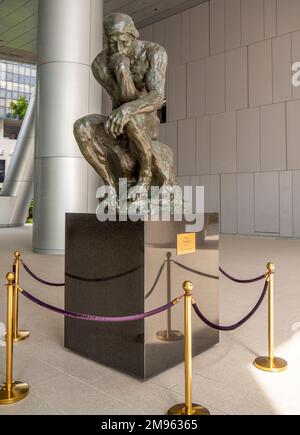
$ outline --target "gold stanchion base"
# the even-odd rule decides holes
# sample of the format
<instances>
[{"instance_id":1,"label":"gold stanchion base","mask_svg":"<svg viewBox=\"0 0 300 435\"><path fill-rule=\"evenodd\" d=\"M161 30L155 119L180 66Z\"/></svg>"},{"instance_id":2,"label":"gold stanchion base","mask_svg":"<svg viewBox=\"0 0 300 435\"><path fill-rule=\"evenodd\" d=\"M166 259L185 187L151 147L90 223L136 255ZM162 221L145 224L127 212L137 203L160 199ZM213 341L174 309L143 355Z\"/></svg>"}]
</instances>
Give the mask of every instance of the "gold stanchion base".
<instances>
[{"instance_id":1,"label":"gold stanchion base","mask_svg":"<svg viewBox=\"0 0 300 435\"><path fill-rule=\"evenodd\" d=\"M24 341L30 337L30 332L28 331L18 331L18 333L17 337L14 337L13 340L14 343L18 343L22 341ZM6 339L6 334L5 337Z\"/></svg>"},{"instance_id":2,"label":"gold stanchion base","mask_svg":"<svg viewBox=\"0 0 300 435\"><path fill-rule=\"evenodd\" d=\"M156 334L156 335L158 339L159 340L163 342L175 342L180 341L184 339L184 335L182 332L178 331L170 331L164 330L166 331L161 331Z\"/></svg>"},{"instance_id":3,"label":"gold stanchion base","mask_svg":"<svg viewBox=\"0 0 300 435\"><path fill-rule=\"evenodd\" d=\"M26 383L16 382L15 382L12 387L11 391L8 390L6 384L2 385L0 388L0 405L9 405L22 400L28 395L29 391L29 387Z\"/></svg>"},{"instance_id":4,"label":"gold stanchion base","mask_svg":"<svg viewBox=\"0 0 300 435\"><path fill-rule=\"evenodd\" d=\"M288 366L288 363L284 360L280 358L273 358L273 360L272 360L268 357L259 357L261 358L257 358L254 362L254 365L257 369L268 372L282 372L286 370Z\"/></svg>"},{"instance_id":5,"label":"gold stanchion base","mask_svg":"<svg viewBox=\"0 0 300 435\"><path fill-rule=\"evenodd\" d=\"M191 414L187 414L187 409L185 404L178 404L180 405L176 405L173 407L168 411L168 415L173 416L188 415L197 416L195 415L204 416L209 416L210 414L209 410L204 407L200 405L194 404L193 405L192 413Z\"/></svg>"}]
</instances>

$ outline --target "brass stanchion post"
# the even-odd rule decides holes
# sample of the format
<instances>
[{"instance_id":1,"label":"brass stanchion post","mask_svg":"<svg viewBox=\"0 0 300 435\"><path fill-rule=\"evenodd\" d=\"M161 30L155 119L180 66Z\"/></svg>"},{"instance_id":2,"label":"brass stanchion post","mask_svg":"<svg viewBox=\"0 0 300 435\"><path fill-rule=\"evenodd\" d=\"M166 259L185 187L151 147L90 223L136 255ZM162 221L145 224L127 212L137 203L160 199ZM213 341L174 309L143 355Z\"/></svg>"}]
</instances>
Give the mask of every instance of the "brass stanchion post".
<instances>
[{"instance_id":1,"label":"brass stanchion post","mask_svg":"<svg viewBox=\"0 0 300 435\"><path fill-rule=\"evenodd\" d=\"M176 405L168 411L168 415L187 415L185 416L201 415L205 416L210 415L210 411L201 405L193 404L192 399L192 308L193 300L192 296L193 284L187 280L183 285L183 288L185 292L185 403L183 404Z\"/></svg>"},{"instance_id":2,"label":"brass stanchion post","mask_svg":"<svg viewBox=\"0 0 300 435\"><path fill-rule=\"evenodd\" d=\"M15 259L13 267L13 269L15 276L14 294L13 303L13 339L15 343L26 340L30 335L30 331L19 331L19 325L18 327L19 319L19 305L18 296L19 292L18 288L20 283L20 260L21 254L18 250L14 254Z\"/></svg>"},{"instance_id":3,"label":"brass stanchion post","mask_svg":"<svg viewBox=\"0 0 300 435\"><path fill-rule=\"evenodd\" d=\"M6 277L7 279L7 324L6 347L6 383L0 387L0 405L7 405L12 404L23 399L28 395L29 391L29 387L27 384L20 382L14 382L13 379L13 303L14 295L15 277L14 273L8 273Z\"/></svg>"},{"instance_id":4,"label":"brass stanchion post","mask_svg":"<svg viewBox=\"0 0 300 435\"><path fill-rule=\"evenodd\" d=\"M169 310L167 316L168 314L167 325L167 330L157 332L157 337L160 341L167 342L174 342L183 340L183 335L180 331L172 330L172 315L171 310ZM168 252L167 255L167 292L168 302L171 302L172 298L172 284L171 280L172 278L171 273L171 269L172 253Z\"/></svg>"},{"instance_id":5,"label":"brass stanchion post","mask_svg":"<svg viewBox=\"0 0 300 435\"><path fill-rule=\"evenodd\" d=\"M274 356L274 295L275 285L274 281L275 271L275 266L272 262L267 264L268 274L268 332L268 357L260 357L255 360L254 364L257 369L269 372L281 372L286 370L289 364L284 360Z\"/></svg>"}]
</instances>

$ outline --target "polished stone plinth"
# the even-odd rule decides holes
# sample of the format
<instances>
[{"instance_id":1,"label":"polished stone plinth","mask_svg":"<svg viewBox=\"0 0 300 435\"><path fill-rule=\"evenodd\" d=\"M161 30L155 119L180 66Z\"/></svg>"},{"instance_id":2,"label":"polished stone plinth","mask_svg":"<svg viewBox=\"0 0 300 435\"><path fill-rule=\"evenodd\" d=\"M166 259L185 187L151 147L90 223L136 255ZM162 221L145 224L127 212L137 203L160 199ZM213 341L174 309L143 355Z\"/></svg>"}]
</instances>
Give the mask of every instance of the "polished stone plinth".
<instances>
[{"instance_id":1,"label":"polished stone plinth","mask_svg":"<svg viewBox=\"0 0 300 435\"><path fill-rule=\"evenodd\" d=\"M177 234L185 233L185 222L112 222L100 223L93 214L68 214L66 220L66 279L65 306L66 310L102 316L126 316L150 311L183 294L182 283L186 280L191 280L194 284L194 295L200 308L212 322L219 322L219 282L182 269L172 263L166 266L156 288L151 295L147 298L163 262L170 258L190 268L199 270L212 275L219 275L219 230L218 215L206 213L204 229L197 234L197 253L177 257ZM184 340L181 334L184 329L184 307L182 302L170 311L148 319L131 323L111 324L102 324L71 319L65 319L65 347L85 357L142 379L148 379L184 361ZM219 342L219 333L206 327L193 313L193 351L196 356ZM164 341L164 331L176 341Z\"/></svg>"}]
</instances>

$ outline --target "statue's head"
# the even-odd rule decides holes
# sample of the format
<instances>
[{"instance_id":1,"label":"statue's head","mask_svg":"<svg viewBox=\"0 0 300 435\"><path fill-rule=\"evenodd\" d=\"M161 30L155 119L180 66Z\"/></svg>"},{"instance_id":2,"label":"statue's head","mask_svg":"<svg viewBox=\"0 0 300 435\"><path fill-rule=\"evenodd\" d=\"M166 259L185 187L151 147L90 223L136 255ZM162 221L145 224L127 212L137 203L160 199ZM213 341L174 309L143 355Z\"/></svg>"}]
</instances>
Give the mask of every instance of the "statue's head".
<instances>
[{"instance_id":1,"label":"statue's head","mask_svg":"<svg viewBox=\"0 0 300 435\"><path fill-rule=\"evenodd\" d=\"M130 52L131 47L135 40L139 38L139 33L135 26L133 19L129 16L125 14L119 13L113 13L105 17L104 22L104 29L105 35L107 40L108 48L111 54L118 53L127 56Z\"/></svg>"}]
</instances>

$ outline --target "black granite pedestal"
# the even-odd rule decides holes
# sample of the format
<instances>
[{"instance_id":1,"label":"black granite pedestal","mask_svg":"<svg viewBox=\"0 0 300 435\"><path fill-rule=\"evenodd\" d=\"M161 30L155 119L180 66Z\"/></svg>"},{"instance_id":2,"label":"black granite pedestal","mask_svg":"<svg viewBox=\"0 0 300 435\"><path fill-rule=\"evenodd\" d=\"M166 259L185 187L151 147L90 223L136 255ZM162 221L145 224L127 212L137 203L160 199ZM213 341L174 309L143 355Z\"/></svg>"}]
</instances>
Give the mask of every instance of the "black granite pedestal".
<instances>
[{"instance_id":1,"label":"black granite pedestal","mask_svg":"<svg viewBox=\"0 0 300 435\"><path fill-rule=\"evenodd\" d=\"M174 299L183 294L182 283L186 280L191 280L194 284L194 294L199 306L209 319L217 323L219 319L219 281L208 279L182 269L171 263L170 269L166 266L155 290L146 298L154 283L161 266L168 256L190 268L200 270L209 274L219 275L219 233L218 216L214 214L205 214L205 227L197 236L197 251L193 254L177 256L177 234L185 233L185 223L171 222L112 222L100 223L94 214L68 214L66 220L66 277L65 306L66 310L89 314L112 317L133 315L149 311L166 304L169 298ZM183 336L177 341L160 341L159 331L170 330L184 332L184 308L182 303L167 312L143 321L136 321L131 323L103 324L72 319L65 319L65 347L87 358L142 379L148 379L184 361L184 343ZM195 356L219 342L219 334L206 326L193 314L193 351Z\"/></svg>"}]
</instances>

